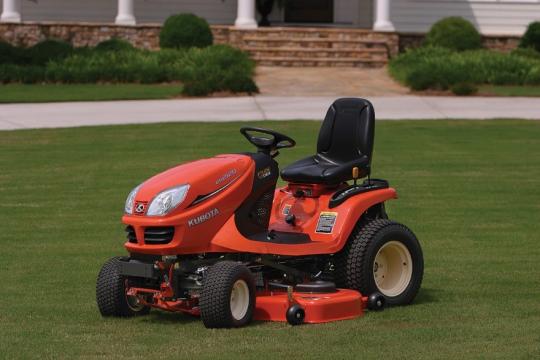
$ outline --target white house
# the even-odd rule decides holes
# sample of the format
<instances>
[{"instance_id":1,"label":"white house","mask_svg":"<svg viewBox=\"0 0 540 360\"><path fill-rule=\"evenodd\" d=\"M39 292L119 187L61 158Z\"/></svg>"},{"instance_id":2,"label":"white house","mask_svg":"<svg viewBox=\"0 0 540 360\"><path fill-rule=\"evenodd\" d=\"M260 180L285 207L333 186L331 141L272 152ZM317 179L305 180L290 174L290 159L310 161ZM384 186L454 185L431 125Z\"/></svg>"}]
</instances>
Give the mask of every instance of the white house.
<instances>
[{"instance_id":1,"label":"white house","mask_svg":"<svg viewBox=\"0 0 540 360\"><path fill-rule=\"evenodd\" d=\"M540 0L285 0L283 8L277 6L278 1L269 17L271 22L277 25L336 27L345 27L404 33L425 33L433 23L441 18L449 16L461 16L473 22L481 33L488 35L521 35L529 22L540 20ZM184 12L191 12L203 17L213 24L234 24L242 28L253 28L257 26L255 0L95 0L91 1L73 0L2 0L2 11L0 22L97 22L101 23L114 22L125 25L152 23L161 23L168 15Z\"/></svg>"}]
</instances>

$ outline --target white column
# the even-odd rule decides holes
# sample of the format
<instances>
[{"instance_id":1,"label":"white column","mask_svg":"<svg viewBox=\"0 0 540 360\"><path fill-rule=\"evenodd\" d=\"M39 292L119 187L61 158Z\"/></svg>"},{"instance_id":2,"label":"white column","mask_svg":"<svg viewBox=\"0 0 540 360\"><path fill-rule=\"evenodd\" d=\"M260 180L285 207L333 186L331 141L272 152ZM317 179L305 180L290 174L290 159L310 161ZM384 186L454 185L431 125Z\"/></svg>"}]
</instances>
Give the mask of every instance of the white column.
<instances>
[{"instance_id":1,"label":"white column","mask_svg":"<svg viewBox=\"0 0 540 360\"><path fill-rule=\"evenodd\" d=\"M134 0L118 0L118 13L114 22L119 25L136 25L136 19L134 13Z\"/></svg>"},{"instance_id":2,"label":"white column","mask_svg":"<svg viewBox=\"0 0 540 360\"><path fill-rule=\"evenodd\" d=\"M396 31L390 19L390 4L391 0L376 0L375 22L374 23L373 29L377 31L389 31L387 32Z\"/></svg>"},{"instance_id":3,"label":"white column","mask_svg":"<svg viewBox=\"0 0 540 360\"><path fill-rule=\"evenodd\" d=\"M257 23L255 17L255 0L238 0L237 7L237 17L235 21L235 27L240 28L248 29L252 29L257 28Z\"/></svg>"},{"instance_id":4,"label":"white column","mask_svg":"<svg viewBox=\"0 0 540 360\"><path fill-rule=\"evenodd\" d=\"M21 11L20 0L3 0L3 9L2 13L0 17L0 22L17 22L15 23L21 22Z\"/></svg>"}]
</instances>

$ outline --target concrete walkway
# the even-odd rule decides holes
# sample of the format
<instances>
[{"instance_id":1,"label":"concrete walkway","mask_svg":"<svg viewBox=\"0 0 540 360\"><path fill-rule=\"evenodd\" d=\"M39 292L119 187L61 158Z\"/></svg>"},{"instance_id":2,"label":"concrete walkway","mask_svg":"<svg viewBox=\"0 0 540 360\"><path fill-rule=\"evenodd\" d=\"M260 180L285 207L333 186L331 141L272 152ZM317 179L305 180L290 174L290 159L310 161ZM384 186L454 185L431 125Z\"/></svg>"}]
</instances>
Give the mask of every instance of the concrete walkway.
<instances>
[{"instance_id":1,"label":"concrete walkway","mask_svg":"<svg viewBox=\"0 0 540 360\"><path fill-rule=\"evenodd\" d=\"M257 66L255 79L261 95L272 96L333 96L337 94L354 94L361 97L388 96L396 96L409 94L410 90L391 78L386 67L380 68L353 68L331 67L279 67Z\"/></svg>"},{"instance_id":2,"label":"concrete walkway","mask_svg":"<svg viewBox=\"0 0 540 360\"><path fill-rule=\"evenodd\" d=\"M84 102L29 104L0 104L0 130L7 130L32 128L75 127L79 126L187 121L237 121L307 119L322 120L328 107L337 97L333 96L315 97L280 97L263 95L252 97L239 97L192 99L132 101ZM375 106L377 118L390 120L407 119L475 119L508 118L540 119L540 98L457 97L385 96L369 98Z\"/></svg>"}]
</instances>

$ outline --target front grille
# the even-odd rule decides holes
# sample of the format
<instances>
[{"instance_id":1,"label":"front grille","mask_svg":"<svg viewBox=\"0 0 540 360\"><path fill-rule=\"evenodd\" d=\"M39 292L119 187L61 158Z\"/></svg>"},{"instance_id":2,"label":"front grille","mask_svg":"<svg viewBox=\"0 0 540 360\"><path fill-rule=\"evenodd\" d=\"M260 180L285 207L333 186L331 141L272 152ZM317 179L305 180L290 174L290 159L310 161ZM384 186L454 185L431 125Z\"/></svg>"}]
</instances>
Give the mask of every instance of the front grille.
<instances>
[{"instance_id":1,"label":"front grille","mask_svg":"<svg viewBox=\"0 0 540 360\"><path fill-rule=\"evenodd\" d=\"M134 229L132 226L128 226L124 229L126 230L128 242L133 243L137 243L136 234Z\"/></svg>"},{"instance_id":2,"label":"front grille","mask_svg":"<svg viewBox=\"0 0 540 360\"><path fill-rule=\"evenodd\" d=\"M149 227L145 228L144 235L144 240L146 244L166 244L171 242L174 236L174 227Z\"/></svg>"}]
</instances>

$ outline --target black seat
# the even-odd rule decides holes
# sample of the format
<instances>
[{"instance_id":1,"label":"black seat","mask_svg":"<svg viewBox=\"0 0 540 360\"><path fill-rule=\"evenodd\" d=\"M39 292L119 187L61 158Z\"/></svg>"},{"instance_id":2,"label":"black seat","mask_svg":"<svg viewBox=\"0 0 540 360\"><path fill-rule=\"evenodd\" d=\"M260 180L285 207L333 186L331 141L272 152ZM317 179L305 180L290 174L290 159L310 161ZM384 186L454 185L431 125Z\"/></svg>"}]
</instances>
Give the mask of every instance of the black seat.
<instances>
[{"instance_id":1,"label":"black seat","mask_svg":"<svg viewBox=\"0 0 540 360\"><path fill-rule=\"evenodd\" d=\"M369 176L374 137L375 116L373 106L368 100L357 98L343 98L335 101L330 107L320 129L317 145L317 154L297 161L283 169L281 173L283 180L296 183L312 183L334 185L352 179L352 168L359 167L359 177Z\"/></svg>"}]
</instances>

